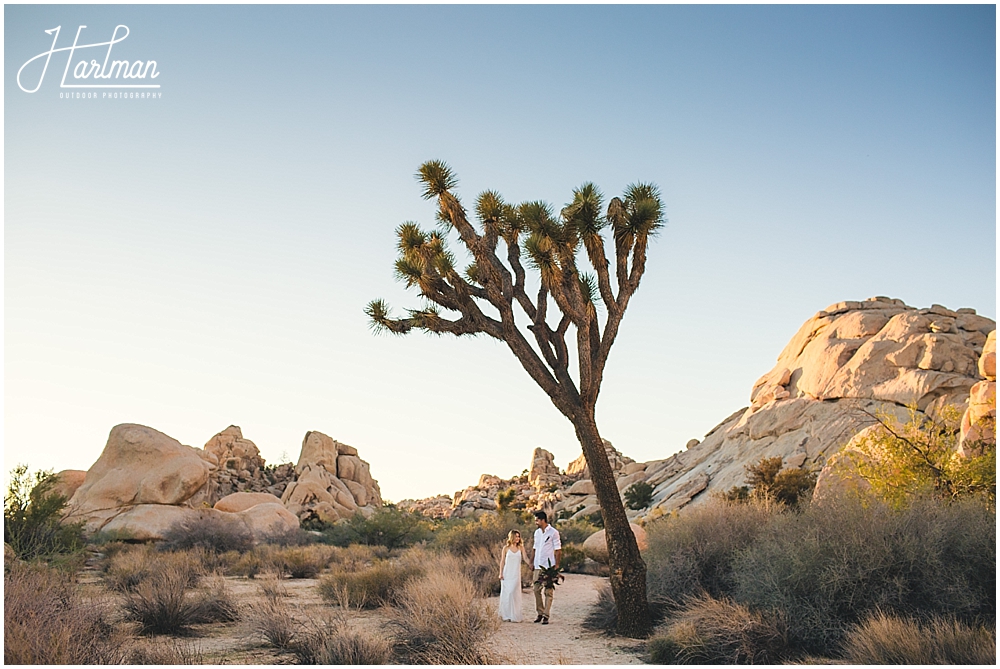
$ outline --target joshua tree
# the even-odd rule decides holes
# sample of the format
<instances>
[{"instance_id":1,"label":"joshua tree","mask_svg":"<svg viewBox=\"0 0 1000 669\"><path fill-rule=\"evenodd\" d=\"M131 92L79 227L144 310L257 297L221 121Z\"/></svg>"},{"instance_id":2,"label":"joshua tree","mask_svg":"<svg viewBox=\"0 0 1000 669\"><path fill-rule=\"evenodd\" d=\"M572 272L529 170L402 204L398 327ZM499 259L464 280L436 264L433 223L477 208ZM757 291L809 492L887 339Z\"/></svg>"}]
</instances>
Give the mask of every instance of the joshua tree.
<instances>
[{"instance_id":1,"label":"joshua tree","mask_svg":"<svg viewBox=\"0 0 1000 669\"><path fill-rule=\"evenodd\" d=\"M573 191L573 200L557 215L542 201L506 204L498 193L489 190L479 195L475 206L478 228L469 221L465 209L453 192L458 180L442 161L429 161L420 167L417 177L424 187L424 199L437 198L439 222L455 230L474 261L460 274L442 232L426 232L410 221L399 226L396 276L409 287L416 286L429 305L408 311L407 318L392 318L385 302L376 299L365 308L375 329L404 335L414 329L441 334L468 335L484 334L505 342L522 366L574 427L587 462L604 519L619 633L634 637L646 636L651 629L646 594L646 568L629 525L607 454L595 420L595 409L607 360L629 302L644 273L648 240L663 224L663 207L658 189L649 183L629 185L621 198L611 198L605 213L601 192L590 182ZM534 300L527 292L524 260L538 273L540 286ZM575 379L570 371L570 356L566 338L571 326L575 332L578 371ZM612 229L615 267L612 273L601 230ZM581 246L595 274L580 272ZM529 323L523 331L514 317L518 308ZM500 239L506 247L506 263L497 252ZM606 316L598 318L598 299ZM440 307L455 315L443 316Z\"/></svg>"}]
</instances>

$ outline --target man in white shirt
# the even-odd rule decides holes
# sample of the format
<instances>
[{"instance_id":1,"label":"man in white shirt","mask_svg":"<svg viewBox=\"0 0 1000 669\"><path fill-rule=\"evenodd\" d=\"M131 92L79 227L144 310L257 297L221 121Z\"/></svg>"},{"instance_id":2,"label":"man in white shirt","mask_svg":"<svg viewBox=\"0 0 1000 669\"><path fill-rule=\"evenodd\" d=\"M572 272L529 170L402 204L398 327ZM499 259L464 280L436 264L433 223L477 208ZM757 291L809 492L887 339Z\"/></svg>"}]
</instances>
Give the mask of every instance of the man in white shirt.
<instances>
[{"instance_id":1,"label":"man in white shirt","mask_svg":"<svg viewBox=\"0 0 1000 669\"><path fill-rule=\"evenodd\" d=\"M533 590L535 598L537 616L534 623L548 624L554 591L554 585L543 588L542 584L539 579L542 568L554 566L558 567L561 554L561 542L559 532L547 522L547 514L543 511L536 511L534 515L537 528L534 534L533 549Z\"/></svg>"}]
</instances>

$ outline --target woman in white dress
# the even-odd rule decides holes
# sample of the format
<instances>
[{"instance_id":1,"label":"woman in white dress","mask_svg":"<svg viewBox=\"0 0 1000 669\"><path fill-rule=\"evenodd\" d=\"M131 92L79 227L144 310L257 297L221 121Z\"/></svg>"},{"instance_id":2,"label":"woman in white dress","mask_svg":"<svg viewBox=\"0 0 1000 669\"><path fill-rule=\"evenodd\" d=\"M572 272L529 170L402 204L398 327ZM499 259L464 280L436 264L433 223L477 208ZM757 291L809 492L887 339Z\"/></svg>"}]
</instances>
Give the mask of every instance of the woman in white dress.
<instances>
[{"instance_id":1,"label":"woman in white dress","mask_svg":"<svg viewBox=\"0 0 1000 669\"><path fill-rule=\"evenodd\" d=\"M513 529L508 535L501 558L500 567L501 592L500 594L499 611L501 619L506 622L522 622L521 581L521 563L530 564L519 532Z\"/></svg>"}]
</instances>

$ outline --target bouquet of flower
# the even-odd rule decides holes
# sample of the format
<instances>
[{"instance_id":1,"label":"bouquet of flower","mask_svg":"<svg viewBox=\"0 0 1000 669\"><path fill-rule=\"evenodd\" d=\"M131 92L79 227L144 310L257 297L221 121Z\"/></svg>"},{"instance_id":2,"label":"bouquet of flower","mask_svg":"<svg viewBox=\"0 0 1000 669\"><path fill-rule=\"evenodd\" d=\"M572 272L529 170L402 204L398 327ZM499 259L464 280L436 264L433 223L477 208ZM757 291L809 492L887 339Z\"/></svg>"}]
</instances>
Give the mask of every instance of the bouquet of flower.
<instances>
[{"instance_id":1,"label":"bouquet of flower","mask_svg":"<svg viewBox=\"0 0 1000 669\"><path fill-rule=\"evenodd\" d=\"M562 575L562 570L557 566L541 567L537 582L541 583L544 589L553 589L561 582L566 578Z\"/></svg>"}]
</instances>

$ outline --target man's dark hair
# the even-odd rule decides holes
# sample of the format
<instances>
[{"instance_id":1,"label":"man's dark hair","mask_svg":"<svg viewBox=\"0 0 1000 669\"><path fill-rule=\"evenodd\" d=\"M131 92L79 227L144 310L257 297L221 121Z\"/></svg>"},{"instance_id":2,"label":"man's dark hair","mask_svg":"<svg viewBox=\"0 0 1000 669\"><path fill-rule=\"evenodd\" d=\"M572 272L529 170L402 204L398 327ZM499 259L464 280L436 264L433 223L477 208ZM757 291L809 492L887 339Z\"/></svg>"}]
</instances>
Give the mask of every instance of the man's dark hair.
<instances>
[{"instance_id":1,"label":"man's dark hair","mask_svg":"<svg viewBox=\"0 0 1000 669\"><path fill-rule=\"evenodd\" d=\"M540 510L534 512L534 517L538 519L540 519L545 522L548 522L547 517L547 515L545 511Z\"/></svg>"}]
</instances>

